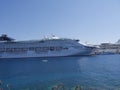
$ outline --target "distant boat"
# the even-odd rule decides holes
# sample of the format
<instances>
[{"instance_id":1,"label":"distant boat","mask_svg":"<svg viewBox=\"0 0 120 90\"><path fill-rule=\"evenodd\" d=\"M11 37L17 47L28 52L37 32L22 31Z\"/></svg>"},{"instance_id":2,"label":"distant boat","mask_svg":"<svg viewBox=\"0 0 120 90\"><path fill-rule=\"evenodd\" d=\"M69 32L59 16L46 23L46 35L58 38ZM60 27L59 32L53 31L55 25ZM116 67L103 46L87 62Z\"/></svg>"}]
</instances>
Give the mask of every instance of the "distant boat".
<instances>
[{"instance_id":1,"label":"distant boat","mask_svg":"<svg viewBox=\"0 0 120 90\"><path fill-rule=\"evenodd\" d=\"M38 40L34 40L20 41L14 41L16 40L9 37L7 35L3 35L1 36L0 37L0 58L19 58L36 57L53 57L66 56L83 55L89 55L93 49L93 48L79 43L79 40L73 39L59 38L55 36L52 36L52 38L46 38Z\"/></svg>"}]
</instances>

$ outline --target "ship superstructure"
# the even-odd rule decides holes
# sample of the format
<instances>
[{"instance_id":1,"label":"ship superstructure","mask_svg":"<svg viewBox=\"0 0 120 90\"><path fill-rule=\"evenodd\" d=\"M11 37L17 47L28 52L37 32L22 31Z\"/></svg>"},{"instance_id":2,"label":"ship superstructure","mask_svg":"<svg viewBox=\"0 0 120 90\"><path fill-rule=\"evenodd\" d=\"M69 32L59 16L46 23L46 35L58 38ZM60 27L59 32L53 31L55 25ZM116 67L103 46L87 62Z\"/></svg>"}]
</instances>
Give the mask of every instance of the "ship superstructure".
<instances>
[{"instance_id":1,"label":"ship superstructure","mask_svg":"<svg viewBox=\"0 0 120 90\"><path fill-rule=\"evenodd\" d=\"M82 55L89 55L92 50L92 48L81 44L80 45L79 40L72 39L68 39L58 38L54 36L51 38L45 38L40 40L36 40L20 41L13 41L15 40L6 36L8 35L2 35L0 38L0 58L18 58L35 57L50 57L65 56Z\"/></svg>"}]
</instances>

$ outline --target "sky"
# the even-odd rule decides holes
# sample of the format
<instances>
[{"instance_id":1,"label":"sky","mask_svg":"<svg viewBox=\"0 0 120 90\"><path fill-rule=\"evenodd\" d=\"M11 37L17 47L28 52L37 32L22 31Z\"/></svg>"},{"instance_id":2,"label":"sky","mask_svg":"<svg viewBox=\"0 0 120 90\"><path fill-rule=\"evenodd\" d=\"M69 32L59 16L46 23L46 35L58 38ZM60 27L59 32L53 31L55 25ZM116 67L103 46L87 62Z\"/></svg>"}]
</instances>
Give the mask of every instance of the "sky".
<instances>
[{"instance_id":1,"label":"sky","mask_svg":"<svg viewBox=\"0 0 120 90\"><path fill-rule=\"evenodd\" d=\"M0 0L0 34L6 34L11 37L16 39L17 40L27 40L40 39L46 36L56 35L57 36L63 38L80 39L81 43L95 44L99 44L104 42L107 43L109 42L114 43L119 39L120 39L120 0Z\"/></svg>"}]
</instances>

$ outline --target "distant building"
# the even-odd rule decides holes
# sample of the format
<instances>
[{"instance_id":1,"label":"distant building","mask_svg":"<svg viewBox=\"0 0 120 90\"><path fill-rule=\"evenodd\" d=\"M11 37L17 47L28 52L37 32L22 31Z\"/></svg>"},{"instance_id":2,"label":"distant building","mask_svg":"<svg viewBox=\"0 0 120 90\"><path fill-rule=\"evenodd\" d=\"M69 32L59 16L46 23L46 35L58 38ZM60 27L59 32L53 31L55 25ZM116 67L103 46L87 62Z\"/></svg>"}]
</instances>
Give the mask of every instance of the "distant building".
<instances>
[{"instance_id":1,"label":"distant building","mask_svg":"<svg viewBox=\"0 0 120 90\"><path fill-rule=\"evenodd\" d=\"M120 52L120 44L116 43L115 44L109 43L101 43L97 48L94 53L97 54L119 54Z\"/></svg>"},{"instance_id":2,"label":"distant building","mask_svg":"<svg viewBox=\"0 0 120 90\"><path fill-rule=\"evenodd\" d=\"M102 44L98 46L102 49L120 49L120 44L116 44L108 43L102 43Z\"/></svg>"}]
</instances>

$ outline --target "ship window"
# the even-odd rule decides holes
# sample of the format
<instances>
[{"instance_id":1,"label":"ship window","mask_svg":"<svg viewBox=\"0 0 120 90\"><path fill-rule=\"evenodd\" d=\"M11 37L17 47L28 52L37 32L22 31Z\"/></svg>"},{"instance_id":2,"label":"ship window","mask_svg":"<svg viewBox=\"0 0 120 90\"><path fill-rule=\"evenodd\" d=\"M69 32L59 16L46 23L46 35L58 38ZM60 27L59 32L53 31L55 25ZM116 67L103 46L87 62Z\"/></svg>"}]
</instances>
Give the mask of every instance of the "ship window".
<instances>
[{"instance_id":1,"label":"ship window","mask_svg":"<svg viewBox=\"0 0 120 90\"><path fill-rule=\"evenodd\" d=\"M56 49L57 51L62 50L62 47L58 46L60 47L56 47Z\"/></svg>"},{"instance_id":2,"label":"ship window","mask_svg":"<svg viewBox=\"0 0 120 90\"><path fill-rule=\"evenodd\" d=\"M49 47L43 47L44 50L49 50Z\"/></svg>"},{"instance_id":3,"label":"ship window","mask_svg":"<svg viewBox=\"0 0 120 90\"><path fill-rule=\"evenodd\" d=\"M30 47L29 50L34 50L34 47Z\"/></svg>"},{"instance_id":4,"label":"ship window","mask_svg":"<svg viewBox=\"0 0 120 90\"><path fill-rule=\"evenodd\" d=\"M48 48L46 47L37 47L36 49L35 47L35 52L47 52L48 50Z\"/></svg>"},{"instance_id":5,"label":"ship window","mask_svg":"<svg viewBox=\"0 0 120 90\"><path fill-rule=\"evenodd\" d=\"M43 43L46 41L42 40L38 42Z\"/></svg>"},{"instance_id":6,"label":"ship window","mask_svg":"<svg viewBox=\"0 0 120 90\"><path fill-rule=\"evenodd\" d=\"M54 47L50 47L50 51L54 51L55 48Z\"/></svg>"},{"instance_id":7,"label":"ship window","mask_svg":"<svg viewBox=\"0 0 120 90\"><path fill-rule=\"evenodd\" d=\"M67 50L69 48L66 47L62 48Z\"/></svg>"},{"instance_id":8,"label":"ship window","mask_svg":"<svg viewBox=\"0 0 120 90\"><path fill-rule=\"evenodd\" d=\"M0 52L4 52L6 50L4 48L0 48Z\"/></svg>"}]
</instances>

